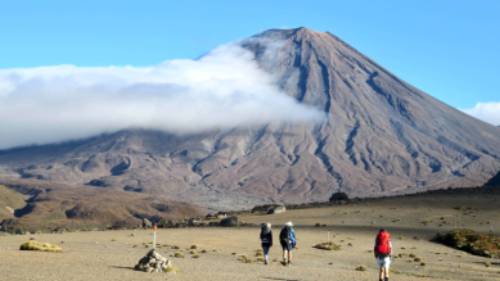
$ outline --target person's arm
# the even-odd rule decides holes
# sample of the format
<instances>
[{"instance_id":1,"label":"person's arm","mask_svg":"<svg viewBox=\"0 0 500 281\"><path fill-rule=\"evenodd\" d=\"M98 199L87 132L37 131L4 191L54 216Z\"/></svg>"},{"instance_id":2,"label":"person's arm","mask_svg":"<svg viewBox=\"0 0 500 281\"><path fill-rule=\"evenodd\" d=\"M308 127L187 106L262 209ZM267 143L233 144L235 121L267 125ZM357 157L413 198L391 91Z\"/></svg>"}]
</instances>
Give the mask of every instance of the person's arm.
<instances>
[{"instance_id":1,"label":"person's arm","mask_svg":"<svg viewBox=\"0 0 500 281\"><path fill-rule=\"evenodd\" d=\"M270 247L271 246L273 245L273 235L271 231L269 234Z\"/></svg>"}]
</instances>

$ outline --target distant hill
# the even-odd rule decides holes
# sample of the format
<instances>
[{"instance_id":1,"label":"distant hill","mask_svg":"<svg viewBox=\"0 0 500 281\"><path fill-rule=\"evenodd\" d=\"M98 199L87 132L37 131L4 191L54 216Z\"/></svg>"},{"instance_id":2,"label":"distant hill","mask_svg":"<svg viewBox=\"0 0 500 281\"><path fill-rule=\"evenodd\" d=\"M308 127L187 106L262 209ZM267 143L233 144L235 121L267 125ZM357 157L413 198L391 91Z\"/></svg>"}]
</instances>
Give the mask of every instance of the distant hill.
<instances>
[{"instance_id":1,"label":"distant hill","mask_svg":"<svg viewBox=\"0 0 500 281\"><path fill-rule=\"evenodd\" d=\"M19 230L34 232L40 230L50 231L59 230L83 230L131 227L140 227L144 217L151 220L170 219L177 221L194 216L200 216L207 211L185 203L173 202L162 196L154 196L146 194L121 192L112 190L100 190L86 187L70 186L37 180L0 180L0 207L10 206L15 213L2 215L1 230L15 232ZM3 184L11 186L11 188L6 188Z\"/></svg>"}]
</instances>

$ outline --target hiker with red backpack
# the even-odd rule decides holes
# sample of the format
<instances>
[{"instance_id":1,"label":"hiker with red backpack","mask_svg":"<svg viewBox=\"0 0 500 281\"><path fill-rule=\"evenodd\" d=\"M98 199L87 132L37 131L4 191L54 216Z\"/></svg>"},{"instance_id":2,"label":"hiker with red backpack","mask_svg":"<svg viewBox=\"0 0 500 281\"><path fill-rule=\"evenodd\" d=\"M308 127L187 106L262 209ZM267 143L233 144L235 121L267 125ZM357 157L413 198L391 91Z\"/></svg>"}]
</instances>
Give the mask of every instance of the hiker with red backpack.
<instances>
[{"instance_id":1,"label":"hiker with red backpack","mask_svg":"<svg viewBox=\"0 0 500 281\"><path fill-rule=\"evenodd\" d=\"M389 272L391 261L392 244L391 242L390 233L384 229L380 229L375 240L374 253L379 270L379 281L389 281Z\"/></svg>"}]
</instances>

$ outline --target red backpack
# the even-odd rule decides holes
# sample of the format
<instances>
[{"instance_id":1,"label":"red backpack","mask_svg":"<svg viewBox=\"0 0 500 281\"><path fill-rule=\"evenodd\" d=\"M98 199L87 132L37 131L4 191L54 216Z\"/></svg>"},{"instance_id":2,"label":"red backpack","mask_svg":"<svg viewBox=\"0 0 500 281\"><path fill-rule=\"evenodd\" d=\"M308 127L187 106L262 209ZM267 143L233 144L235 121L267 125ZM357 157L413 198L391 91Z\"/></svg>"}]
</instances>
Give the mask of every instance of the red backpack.
<instances>
[{"instance_id":1,"label":"red backpack","mask_svg":"<svg viewBox=\"0 0 500 281\"><path fill-rule=\"evenodd\" d=\"M375 250L376 254L381 255L388 255L391 253L390 240L390 236L389 232L386 231L382 231L378 233L376 240Z\"/></svg>"}]
</instances>

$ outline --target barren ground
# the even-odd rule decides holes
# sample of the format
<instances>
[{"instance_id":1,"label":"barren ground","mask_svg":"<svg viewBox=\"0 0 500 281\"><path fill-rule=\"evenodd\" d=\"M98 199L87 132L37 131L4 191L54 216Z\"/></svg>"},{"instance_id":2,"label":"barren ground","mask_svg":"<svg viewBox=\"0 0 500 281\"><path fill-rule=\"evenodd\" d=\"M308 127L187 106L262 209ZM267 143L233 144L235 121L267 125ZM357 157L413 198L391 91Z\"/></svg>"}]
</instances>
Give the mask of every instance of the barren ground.
<instances>
[{"instance_id":1,"label":"barren ground","mask_svg":"<svg viewBox=\"0 0 500 281\"><path fill-rule=\"evenodd\" d=\"M478 204L458 210L449 204L459 203L451 200L438 209L422 201L420 208L407 202L395 207L385 200L364 204L290 211L284 214L268 216L242 216L243 220L250 222L271 221L275 223L281 223L289 219L302 226L297 228L298 244L299 249L295 251L295 260L291 266L285 267L276 261L267 266L255 261L255 251L259 248L258 228L210 228L164 229L158 232L159 251L168 257L177 252L183 253L184 258L172 258L174 265L180 270L176 273L145 273L132 271L132 267L148 250L144 244L151 241L151 232L146 230L131 230L53 234L10 235L0 236L0 280L52 280L56 281L91 280L303 280L376 280L376 269L371 251L376 228L384 224L392 232L394 249L393 280L500 280L500 261L475 256L427 241L437 230L459 226L466 226L478 230L499 232L497 205ZM31 237L41 241L59 244L65 249L63 253L25 252L18 250L19 245ZM327 241L328 237L342 246L339 251L324 251L311 248L315 243ZM193 258L188 249L193 244L198 245L199 258ZM271 259L279 259L281 250L275 245L271 251ZM239 255L245 255L254 261L248 264L238 261ZM311 227L317 222L330 225L327 227ZM275 226L274 231L276 244L279 228ZM354 270L359 266L364 266L366 271ZM442 216L446 222L439 227ZM410 255L420 259L417 263ZM171 249L174 244L179 250ZM399 224L393 221L399 219Z\"/></svg>"}]
</instances>

